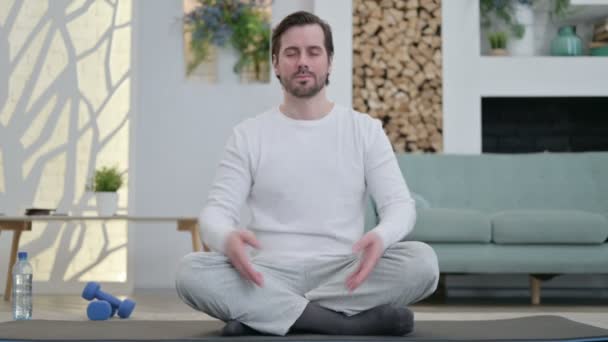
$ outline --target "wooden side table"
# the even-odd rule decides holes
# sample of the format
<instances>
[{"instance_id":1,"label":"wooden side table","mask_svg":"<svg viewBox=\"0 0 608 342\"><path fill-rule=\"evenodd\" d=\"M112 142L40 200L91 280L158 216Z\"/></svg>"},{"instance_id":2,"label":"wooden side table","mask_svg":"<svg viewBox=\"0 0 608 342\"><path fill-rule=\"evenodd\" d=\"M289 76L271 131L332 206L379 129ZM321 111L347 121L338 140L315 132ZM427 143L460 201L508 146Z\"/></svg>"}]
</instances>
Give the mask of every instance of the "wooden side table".
<instances>
[{"instance_id":1,"label":"wooden side table","mask_svg":"<svg viewBox=\"0 0 608 342\"><path fill-rule=\"evenodd\" d=\"M13 237L12 241L5 289L4 294L4 300L7 301L11 298L12 284L12 268L16 261L20 238L22 231L31 231L32 227L32 222L36 221L41 222L45 222L60 221L64 222L77 221L101 221L124 220L136 222L151 222L155 223L166 222L177 222L177 231L191 232L192 246L194 252L203 251L209 251L208 247L202 243L197 217L168 217L138 216L120 215L104 217L98 216L72 216L50 215L33 215L31 216L0 216L0 233L3 231L13 231Z\"/></svg>"}]
</instances>

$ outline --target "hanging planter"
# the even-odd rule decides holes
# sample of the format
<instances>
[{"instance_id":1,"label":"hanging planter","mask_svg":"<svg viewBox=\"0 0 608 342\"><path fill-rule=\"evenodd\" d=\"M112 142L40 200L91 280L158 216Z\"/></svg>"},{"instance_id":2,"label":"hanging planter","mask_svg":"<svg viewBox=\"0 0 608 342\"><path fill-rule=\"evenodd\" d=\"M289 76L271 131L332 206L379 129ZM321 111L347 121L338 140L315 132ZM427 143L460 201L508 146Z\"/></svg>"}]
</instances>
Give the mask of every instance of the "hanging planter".
<instances>
[{"instance_id":1,"label":"hanging planter","mask_svg":"<svg viewBox=\"0 0 608 342\"><path fill-rule=\"evenodd\" d=\"M187 75L191 74L198 66L206 60L211 52L212 47L234 49L236 53L236 60L232 66L232 71L237 74L241 74L245 70L253 72L252 78L257 81L269 81L270 45L270 34L271 34L269 13L268 10L270 1L218 0L199 0L199 6L185 14L183 18L185 32L192 36L188 45L192 55L191 59L187 64ZM218 57L225 53L220 51Z\"/></svg>"}]
</instances>

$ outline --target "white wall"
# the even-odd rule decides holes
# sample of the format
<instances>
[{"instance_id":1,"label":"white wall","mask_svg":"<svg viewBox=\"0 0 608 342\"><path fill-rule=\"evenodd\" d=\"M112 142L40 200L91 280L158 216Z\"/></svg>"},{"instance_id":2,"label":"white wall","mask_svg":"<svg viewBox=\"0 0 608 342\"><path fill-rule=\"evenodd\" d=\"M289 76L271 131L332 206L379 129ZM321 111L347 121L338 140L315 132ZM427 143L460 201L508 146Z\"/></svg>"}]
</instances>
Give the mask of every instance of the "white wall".
<instances>
[{"instance_id":1,"label":"white wall","mask_svg":"<svg viewBox=\"0 0 608 342\"><path fill-rule=\"evenodd\" d=\"M481 122L480 118L481 104L479 98L480 92L478 78L480 77L478 69L479 55L479 18L478 1L474 0L464 1L442 1L442 38L443 60L443 103L444 153L479 153L481 149Z\"/></svg>"},{"instance_id":2,"label":"white wall","mask_svg":"<svg viewBox=\"0 0 608 342\"><path fill-rule=\"evenodd\" d=\"M185 79L182 51L182 29L178 19L182 13L181 1L139 0L134 7L135 28L134 49L137 56L135 61L136 115L133 120L131 170L131 213L139 215L181 215L196 216L202 207L211 184L221 152L233 126L244 119L255 115L280 102L283 98L280 86L273 74L270 84L244 85L230 83L210 84ZM131 270L135 275L135 288L173 288L175 266L181 257L191 251L190 235L179 232L171 225L133 224L134 232L130 241ZM332 100L350 105L352 55L350 47L351 12L350 1L307 1L275 0L272 7L273 27L286 15L300 9L316 12L334 28L336 50L329 94Z\"/></svg>"},{"instance_id":3,"label":"white wall","mask_svg":"<svg viewBox=\"0 0 608 342\"><path fill-rule=\"evenodd\" d=\"M116 166L125 172L128 166L129 124L131 109L131 2L77 1L6 0L0 2L0 211L8 215L22 215L26 207L55 208L60 212L76 215L96 213L93 195L84 190L95 170L102 166ZM34 268L34 286L37 293L54 292L76 293L81 291L85 281L103 282L105 289L128 289L133 285L127 271L127 235L125 222L97 222L71 222L35 223L31 231L22 233L19 248L28 252ZM0 236L0 284L4 285L13 233L4 231ZM128 190L124 187L119 190L121 208L127 207Z\"/></svg>"},{"instance_id":4,"label":"white wall","mask_svg":"<svg viewBox=\"0 0 608 342\"><path fill-rule=\"evenodd\" d=\"M334 100L344 105L351 105L352 101L352 1L344 0L339 0L327 1L317 0L314 4L314 12L320 17L328 22L332 29L334 48L334 60L328 93L329 98Z\"/></svg>"}]
</instances>

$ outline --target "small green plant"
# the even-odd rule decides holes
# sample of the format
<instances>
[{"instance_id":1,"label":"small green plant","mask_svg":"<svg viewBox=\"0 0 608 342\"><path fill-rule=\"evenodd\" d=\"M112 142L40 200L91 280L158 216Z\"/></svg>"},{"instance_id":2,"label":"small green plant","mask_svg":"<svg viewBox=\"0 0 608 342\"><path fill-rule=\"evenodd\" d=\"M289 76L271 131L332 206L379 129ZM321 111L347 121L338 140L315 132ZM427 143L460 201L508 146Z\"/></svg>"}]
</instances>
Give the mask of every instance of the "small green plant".
<instances>
[{"instance_id":1,"label":"small green plant","mask_svg":"<svg viewBox=\"0 0 608 342\"><path fill-rule=\"evenodd\" d=\"M505 32L499 31L501 32L494 32L489 34L488 37L490 43L491 49L495 50L496 49L505 49L506 47L507 42L508 38L507 37L507 33Z\"/></svg>"},{"instance_id":2,"label":"small green plant","mask_svg":"<svg viewBox=\"0 0 608 342\"><path fill-rule=\"evenodd\" d=\"M100 169L96 170L93 181L93 183L90 189L95 192L115 192L122 186L123 182L123 175L119 171L117 167L103 167Z\"/></svg>"}]
</instances>

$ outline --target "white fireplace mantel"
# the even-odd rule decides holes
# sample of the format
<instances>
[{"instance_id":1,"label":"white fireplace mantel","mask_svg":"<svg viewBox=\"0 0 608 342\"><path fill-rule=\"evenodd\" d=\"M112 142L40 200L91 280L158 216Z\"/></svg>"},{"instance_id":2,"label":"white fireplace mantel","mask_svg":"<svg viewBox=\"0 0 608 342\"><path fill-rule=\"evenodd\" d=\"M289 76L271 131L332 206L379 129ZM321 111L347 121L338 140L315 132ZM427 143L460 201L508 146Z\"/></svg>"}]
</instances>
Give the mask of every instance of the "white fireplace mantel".
<instances>
[{"instance_id":1,"label":"white fireplace mantel","mask_svg":"<svg viewBox=\"0 0 608 342\"><path fill-rule=\"evenodd\" d=\"M461 1L444 1L442 10L443 22L442 33L443 48L444 102L443 106L444 120L444 153L481 154L481 98L488 96L511 96L515 97L538 96L608 96L608 57L494 57L482 56L480 52L479 0L463 0Z\"/></svg>"}]
</instances>

